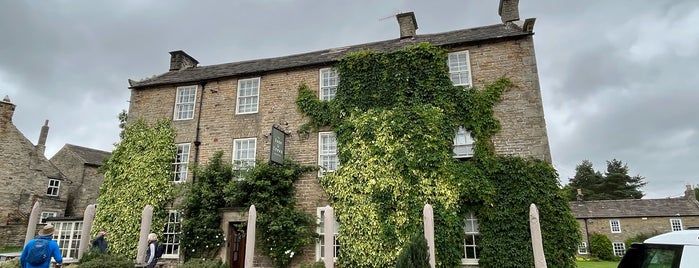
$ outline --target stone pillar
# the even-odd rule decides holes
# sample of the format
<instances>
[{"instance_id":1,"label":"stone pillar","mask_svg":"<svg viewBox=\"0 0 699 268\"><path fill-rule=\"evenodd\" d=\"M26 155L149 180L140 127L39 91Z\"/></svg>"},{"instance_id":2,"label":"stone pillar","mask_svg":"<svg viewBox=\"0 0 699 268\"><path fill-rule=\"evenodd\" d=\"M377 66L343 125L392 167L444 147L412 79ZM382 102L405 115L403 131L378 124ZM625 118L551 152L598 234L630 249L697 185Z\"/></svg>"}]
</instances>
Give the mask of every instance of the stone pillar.
<instances>
[{"instance_id":1,"label":"stone pillar","mask_svg":"<svg viewBox=\"0 0 699 268\"><path fill-rule=\"evenodd\" d=\"M248 221L246 235L246 242L245 263L244 268L253 268L254 260L254 255L256 231L256 209L254 205L250 205L248 216Z\"/></svg>"},{"instance_id":2,"label":"stone pillar","mask_svg":"<svg viewBox=\"0 0 699 268\"><path fill-rule=\"evenodd\" d=\"M149 205L146 205L143 210L142 213L141 227L139 236L139 240L137 250L137 256L136 263L143 263L146 261L145 258L146 249L148 246L148 234L150 233L151 225L152 225L153 207Z\"/></svg>"},{"instance_id":3,"label":"stone pillar","mask_svg":"<svg viewBox=\"0 0 699 268\"><path fill-rule=\"evenodd\" d=\"M433 209L430 204L425 204L423 209L424 231L424 235L428 245L430 267L435 268L436 263L435 256L435 250L434 227L434 222Z\"/></svg>"},{"instance_id":4,"label":"stone pillar","mask_svg":"<svg viewBox=\"0 0 699 268\"><path fill-rule=\"evenodd\" d=\"M334 268L334 222L335 222L334 217L334 211L332 207L326 205L324 212L324 230L323 228L324 234L324 263L326 268Z\"/></svg>"},{"instance_id":5,"label":"stone pillar","mask_svg":"<svg viewBox=\"0 0 699 268\"><path fill-rule=\"evenodd\" d=\"M32 239L36 236L36 227L39 221L41 206L39 201L38 201L36 202L35 202L31 211L30 216L28 222L24 245L25 245Z\"/></svg>"},{"instance_id":6,"label":"stone pillar","mask_svg":"<svg viewBox=\"0 0 699 268\"><path fill-rule=\"evenodd\" d=\"M87 250L90 242L91 236L91 232L94 221L96 208L94 204L92 204L87 206L84 212L83 220L83 224L81 233L81 237L78 252L78 259L81 259L83 255Z\"/></svg>"},{"instance_id":7,"label":"stone pillar","mask_svg":"<svg viewBox=\"0 0 699 268\"><path fill-rule=\"evenodd\" d=\"M543 247L539 218L539 213L537 208L535 204L530 204L530 227L534 260L535 268L547 268Z\"/></svg>"}]
</instances>

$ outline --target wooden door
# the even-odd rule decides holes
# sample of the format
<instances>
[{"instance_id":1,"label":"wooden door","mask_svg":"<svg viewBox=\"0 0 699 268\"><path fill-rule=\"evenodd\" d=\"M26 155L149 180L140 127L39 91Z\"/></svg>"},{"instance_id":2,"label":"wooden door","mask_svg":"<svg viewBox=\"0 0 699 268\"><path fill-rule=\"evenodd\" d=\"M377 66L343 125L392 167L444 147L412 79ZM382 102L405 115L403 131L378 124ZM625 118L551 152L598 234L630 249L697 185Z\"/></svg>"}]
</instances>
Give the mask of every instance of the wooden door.
<instances>
[{"instance_id":1,"label":"wooden door","mask_svg":"<svg viewBox=\"0 0 699 268\"><path fill-rule=\"evenodd\" d=\"M245 235L245 231L241 228L236 227L236 223L230 223L229 226L227 242L228 240L228 263L231 268L244 268L245 260L245 246L246 242Z\"/></svg>"}]
</instances>

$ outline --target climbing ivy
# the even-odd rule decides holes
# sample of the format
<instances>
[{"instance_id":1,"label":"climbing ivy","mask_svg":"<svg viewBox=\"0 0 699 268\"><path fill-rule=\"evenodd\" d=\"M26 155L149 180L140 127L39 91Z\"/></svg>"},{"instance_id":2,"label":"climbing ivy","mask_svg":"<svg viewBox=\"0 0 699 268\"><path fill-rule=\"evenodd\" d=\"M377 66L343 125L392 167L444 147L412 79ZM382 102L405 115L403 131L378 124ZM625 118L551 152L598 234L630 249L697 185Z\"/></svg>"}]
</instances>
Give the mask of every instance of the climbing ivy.
<instances>
[{"instance_id":1,"label":"climbing ivy","mask_svg":"<svg viewBox=\"0 0 699 268\"><path fill-rule=\"evenodd\" d=\"M123 127L122 140L116 144L111 156L102 168L105 177L100 189L93 230L105 230L109 232L109 250L111 254L132 259L136 257L136 249L138 242L143 208L147 205L151 205L154 209L153 213L152 232L161 234L167 220L167 207L174 197L174 188L171 180L172 172L172 163L176 154L176 147L174 143L175 132L168 120L161 120L152 125L147 124L143 119L139 119Z\"/></svg>"},{"instance_id":2,"label":"climbing ivy","mask_svg":"<svg viewBox=\"0 0 699 268\"><path fill-rule=\"evenodd\" d=\"M194 258L207 259L212 259L224 243L223 234L221 228L221 214L218 209L226 206L223 189L233 177L233 165L222 160L223 151L216 151L204 168L194 167L193 171L197 176L197 182L187 185L187 190L184 195L184 200L182 205L183 215L182 225L183 233L181 241L182 246L185 250L182 251L186 260Z\"/></svg>"},{"instance_id":3,"label":"climbing ivy","mask_svg":"<svg viewBox=\"0 0 699 268\"><path fill-rule=\"evenodd\" d=\"M572 256L580 236L567 204L558 194L557 176L549 164L538 160L496 156L491 139L500 129L500 124L494 116L494 108L505 89L516 87L508 79L502 78L479 89L454 86L448 76L447 55L444 50L428 44L417 44L398 51L382 53L363 51L346 55L335 66L340 77L335 99L328 102L320 101L306 85L300 85L297 104L300 111L310 118L300 131L309 131L328 126L337 134L339 159L342 164L337 171L320 178L320 182L330 197L340 223L339 238L341 244L339 262L342 267L393 267L403 246L422 229L422 209L425 202L434 205L436 258L438 267L458 267L463 253L463 220L466 213L475 211L482 223L480 267L529 267L534 264L531 250L521 242L530 235L521 228L528 228L528 205L533 202L545 202L540 209L546 253L557 259L549 262L552 267L575 267ZM460 125L468 129L476 140L474 156L470 162L452 159L453 133ZM512 220L503 226L514 228L505 230L496 225ZM512 181L514 186L502 187ZM509 259L501 256L518 256Z\"/></svg>"},{"instance_id":4,"label":"climbing ivy","mask_svg":"<svg viewBox=\"0 0 699 268\"><path fill-rule=\"evenodd\" d=\"M246 206L255 205L257 212L257 242L262 253L270 257L277 268L288 267L294 257L302 254L303 248L314 241L315 235L315 222L313 217L295 209L296 200L294 196L295 189L294 184L303 173L318 170L313 166L303 166L292 160L286 159L283 165L258 161L255 167L246 172L235 174L233 179L225 186L224 191L225 200L229 206Z\"/></svg>"}]
</instances>

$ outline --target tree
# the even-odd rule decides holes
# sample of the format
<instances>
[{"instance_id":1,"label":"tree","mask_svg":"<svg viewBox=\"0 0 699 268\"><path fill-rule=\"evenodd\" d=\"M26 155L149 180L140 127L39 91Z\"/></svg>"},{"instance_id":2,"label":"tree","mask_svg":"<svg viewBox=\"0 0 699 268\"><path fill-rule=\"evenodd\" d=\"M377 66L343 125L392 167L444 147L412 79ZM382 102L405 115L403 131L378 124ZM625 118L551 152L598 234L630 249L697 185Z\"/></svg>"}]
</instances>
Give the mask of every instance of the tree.
<instances>
[{"instance_id":1,"label":"tree","mask_svg":"<svg viewBox=\"0 0 699 268\"><path fill-rule=\"evenodd\" d=\"M641 199L645 194L639 189L646 184L645 177L639 175L633 176L628 175L628 166L620 160L614 159L607 162L607 169L604 174L594 170L591 161L585 160L576 167L576 174L570 181L569 185L565 187L569 200L576 200L577 193L577 189L581 189L584 196L584 200L608 200L631 199Z\"/></svg>"},{"instance_id":2,"label":"tree","mask_svg":"<svg viewBox=\"0 0 699 268\"><path fill-rule=\"evenodd\" d=\"M175 132L168 120L161 120L151 126L141 118L123 128L123 139L115 145L115 150L102 168L105 178L101 186L93 230L107 230L110 234L110 252L115 255L128 258L136 257L136 250L139 234L142 210L146 205L150 205L154 208L152 232L161 233L165 225L168 205L173 199L173 185L171 181L172 171L172 163L176 154L176 147L174 143Z\"/></svg>"}]
</instances>

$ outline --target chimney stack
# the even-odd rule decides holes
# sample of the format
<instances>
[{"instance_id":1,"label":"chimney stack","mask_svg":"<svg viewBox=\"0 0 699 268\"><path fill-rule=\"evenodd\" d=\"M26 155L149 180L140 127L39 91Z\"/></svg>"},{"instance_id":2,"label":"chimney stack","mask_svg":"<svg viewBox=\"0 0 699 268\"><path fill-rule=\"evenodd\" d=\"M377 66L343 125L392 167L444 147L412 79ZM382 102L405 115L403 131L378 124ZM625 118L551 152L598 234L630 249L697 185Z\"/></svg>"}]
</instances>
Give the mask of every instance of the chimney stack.
<instances>
[{"instance_id":1,"label":"chimney stack","mask_svg":"<svg viewBox=\"0 0 699 268\"><path fill-rule=\"evenodd\" d=\"M418 27L415 17L414 12L409 12L405 13L397 14L396 17L398 21L400 30L400 39L409 38L416 36L416 31Z\"/></svg>"},{"instance_id":2,"label":"chimney stack","mask_svg":"<svg viewBox=\"0 0 699 268\"><path fill-rule=\"evenodd\" d=\"M46 146L46 142L49 128L48 124L49 120L45 120L45 123L43 127L42 125L38 142L36 146L37 152L39 154L44 155Z\"/></svg>"},{"instance_id":3,"label":"chimney stack","mask_svg":"<svg viewBox=\"0 0 699 268\"><path fill-rule=\"evenodd\" d=\"M188 54L181 50L176 50L178 51L174 51L168 52L171 54L171 58L170 67L169 71L176 71L185 69L193 67L196 67L199 62Z\"/></svg>"},{"instance_id":4,"label":"chimney stack","mask_svg":"<svg viewBox=\"0 0 699 268\"><path fill-rule=\"evenodd\" d=\"M685 198L689 200L692 200L697 201L694 189L693 190L692 185L687 184L686 187L685 194Z\"/></svg>"},{"instance_id":5,"label":"chimney stack","mask_svg":"<svg viewBox=\"0 0 699 268\"><path fill-rule=\"evenodd\" d=\"M500 0L499 6L498 13L501 17L502 22L504 23L521 20L520 19L519 15L518 6L519 0Z\"/></svg>"},{"instance_id":6,"label":"chimney stack","mask_svg":"<svg viewBox=\"0 0 699 268\"><path fill-rule=\"evenodd\" d=\"M11 123L12 121L14 111L16 106L10 101L9 96L6 95L0 103L0 124L5 125L3 124Z\"/></svg>"},{"instance_id":7,"label":"chimney stack","mask_svg":"<svg viewBox=\"0 0 699 268\"><path fill-rule=\"evenodd\" d=\"M583 198L584 196L581 189L580 190L578 187L577 192L576 198L577 196L577 201L581 202L584 201Z\"/></svg>"}]
</instances>

